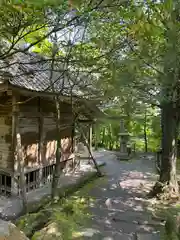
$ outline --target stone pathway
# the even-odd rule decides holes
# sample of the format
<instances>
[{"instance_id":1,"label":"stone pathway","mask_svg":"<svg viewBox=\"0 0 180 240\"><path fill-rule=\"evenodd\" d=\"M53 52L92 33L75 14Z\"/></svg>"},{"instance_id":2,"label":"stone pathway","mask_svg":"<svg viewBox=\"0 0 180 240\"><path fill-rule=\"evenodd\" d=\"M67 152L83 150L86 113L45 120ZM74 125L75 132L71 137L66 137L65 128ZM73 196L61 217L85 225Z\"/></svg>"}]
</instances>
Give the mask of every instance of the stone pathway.
<instances>
[{"instance_id":1,"label":"stone pathway","mask_svg":"<svg viewBox=\"0 0 180 240\"><path fill-rule=\"evenodd\" d=\"M88 195L95 199L94 204L89 206L89 210L92 215L92 219L87 229L83 229L83 239L125 240L131 240L135 239L144 240L155 240L160 239L157 228L158 229L162 228L162 223L153 220L151 213L147 211L147 203L145 200L145 195L155 181L157 177L154 173L154 169L155 163L151 157L144 158L127 162L123 161L123 162L117 160L115 156L107 158L107 156L103 159L107 164L103 167L108 179L92 189Z\"/></svg>"}]
</instances>

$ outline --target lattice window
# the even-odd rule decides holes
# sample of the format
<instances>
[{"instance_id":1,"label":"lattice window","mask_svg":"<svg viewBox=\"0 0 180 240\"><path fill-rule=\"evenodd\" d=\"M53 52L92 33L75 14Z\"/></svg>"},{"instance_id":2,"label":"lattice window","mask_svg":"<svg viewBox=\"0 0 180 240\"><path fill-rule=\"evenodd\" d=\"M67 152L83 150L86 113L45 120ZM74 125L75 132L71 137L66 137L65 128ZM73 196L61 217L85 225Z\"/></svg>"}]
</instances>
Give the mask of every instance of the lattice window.
<instances>
[{"instance_id":1,"label":"lattice window","mask_svg":"<svg viewBox=\"0 0 180 240\"><path fill-rule=\"evenodd\" d=\"M39 170L36 170L25 174L26 186L26 191L28 192L32 190L37 189L39 186Z\"/></svg>"},{"instance_id":2,"label":"lattice window","mask_svg":"<svg viewBox=\"0 0 180 240\"><path fill-rule=\"evenodd\" d=\"M43 184L46 184L52 182L53 173L54 165L53 163L53 165L47 166L43 168L42 180Z\"/></svg>"},{"instance_id":3,"label":"lattice window","mask_svg":"<svg viewBox=\"0 0 180 240\"><path fill-rule=\"evenodd\" d=\"M54 163L53 165L47 166L42 169L38 169L34 171L26 173L25 174L26 188L26 192L29 192L36 189L40 187L40 183L43 185L45 185L51 182L52 182L53 175ZM0 174L0 194L8 196L12 195L11 194L11 176L9 176L4 174ZM20 186L20 176L17 176L17 187L18 195L22 194L21 193Z\"/></svg>"}]
</instances>

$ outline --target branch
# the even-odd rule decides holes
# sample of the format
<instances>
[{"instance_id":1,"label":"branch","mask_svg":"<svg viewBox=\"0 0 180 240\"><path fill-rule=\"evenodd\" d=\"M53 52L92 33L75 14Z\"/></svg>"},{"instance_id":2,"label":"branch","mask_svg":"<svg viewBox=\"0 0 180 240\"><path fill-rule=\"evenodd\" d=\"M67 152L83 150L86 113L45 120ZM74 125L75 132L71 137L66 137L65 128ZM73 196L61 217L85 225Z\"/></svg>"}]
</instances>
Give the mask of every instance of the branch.
<instances>
[{"instance_id":1,"label":"branch","mask_svg":"<svg viewBox=\"0 0 180 240\"><path fill-rule=\"evenodd\" d=\"M6 54L0 55L0 59L2 59L2 60L15 54L19 52L25 52L29 50L31 48L44 40L52 35L52 34L62 30L67 27L71 25L70 24L79 19L80 19L80 17L86 13L88 12L84 11L84 13L80 16L78 15L77 15L69 20L70 21L66 21L68 22L62 26L58 27L59 23L49 32L46 34L41 38L35 41L29 45L29 46L22 50L23 49L17 49L15 50L16 51L10 52L11 51L13 47L11 45L11 49L7 51L9 53L5 55ZM104 0L101 0L95 7L91 8L89 12L91 12L97 9L99 6Z\"/></svg>"},{"instance_id":2,"label":"branch","mask_svg":"<svg viewBox=\"0 0 180 240\"><path fill-rule=\"evenodd\" d=\"M13 39L13 41L9 49L4 53L0 55L0 60L2 60L8 57L9 57L14 54L17 53L17 51L14 51L11 55L10 53L12 49L13 51L13 49L16 45L18 42L31 33L38 31L46 26L46 24L38 28L36 28L36 29L32 31L32 30L28 32L27 32L23 35L19 37L15 40L14 36ZM22 51L18 50L18 52L20 52ZM28 51L28 48L27 49Z\"/></svg>"},{"instance_id":3,"label":"branch","mask_svg":"<svg viewBox=\"0 0 180 240\"><path fill-rule=\"evenodd\" d=\"M136 54L141 60L143 60L144 63L149 67L154 70L158 73L162 75L166 75L165 74L153 66L147 62L146 61L142 56L141 58L141 54L138 54L134 49L131 44L128 40L128 38L126 41L132 52Z\"/></svg>"}]
</instances>

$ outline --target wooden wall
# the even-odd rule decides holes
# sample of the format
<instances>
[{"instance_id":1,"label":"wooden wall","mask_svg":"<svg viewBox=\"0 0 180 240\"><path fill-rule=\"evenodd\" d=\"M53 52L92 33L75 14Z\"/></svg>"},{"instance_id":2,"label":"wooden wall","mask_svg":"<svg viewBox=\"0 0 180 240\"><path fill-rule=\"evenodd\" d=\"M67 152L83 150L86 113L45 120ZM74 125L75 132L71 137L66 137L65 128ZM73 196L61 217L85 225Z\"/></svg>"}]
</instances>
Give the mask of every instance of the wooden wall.
<instances>
[{"instance_id":1,"label":"wooden wall","mask_svg":"<svg viewBox=\"0 0 180 240\"><path fill-rule=\"evenodd\" d=\"M42 166L49 165L55 161L56 143L55 139L57 138L56 134L57 134L56 128L55 117L55 105L48 99L33 98L30 102L29 97L21 96L18 100L19 104L18 104L19 128L21 136L21 140L23 149L23 153L24 161L26 169L30 170ZM14 157L12 133L12 115L13 117L12 108L12 98L11 93L1 93L0 96L0 170L6 171L17 171L18 165ZM72 151L72 130L73 116L71 107L68 103L61 102L61 130L62 160L66 160L71 155Z\"/></svg>"},{"instance_id":2,"label":"wooden wall","mask_svg":"<svg viewBox=\"0 0 180 240\"><path fill-rule=\"evenodd\" d=\"M27 102L25 97L21 97L20 102L24 103L19 106L19 124L24 157L25 167L28 169L39 167L41 165L49 165L55 161L56 146L56 142L55 140L57 136L55 117L55 107L51 100L37 98ZM71 145L72 123L72 115L71 106L65 103L61 103L61 123L62 129L61 134L63 155L62 160L68 158L71 152ZM17 171L17 163L16 161L14 167Z\"/></svg>"},{"instance_id":3,"label":"wooden wall","mask_svg":"<svg viewBox=\"0 0 180 240\"><path fill-rule=\"evenodd\" d=\"M11 144L12 143L11 132L12 123L11 118L11 107L12 105L11 96L8 96L6 92L5 93L1 93L0 98L0 170L7 171L13 172L13 158Z\"/></svg>"}]
</instances>

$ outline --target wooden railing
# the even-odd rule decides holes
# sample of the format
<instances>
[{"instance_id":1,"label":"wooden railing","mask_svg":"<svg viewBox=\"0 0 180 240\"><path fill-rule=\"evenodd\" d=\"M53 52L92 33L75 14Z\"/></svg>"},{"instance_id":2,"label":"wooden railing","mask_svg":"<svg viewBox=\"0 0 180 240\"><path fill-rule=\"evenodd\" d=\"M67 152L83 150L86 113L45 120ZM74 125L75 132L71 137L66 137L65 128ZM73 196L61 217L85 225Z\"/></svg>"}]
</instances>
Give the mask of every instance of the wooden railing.
<instances>
[{"instance_id":1,"label":"wooden railing","mask_svg":"<svg viewBox=\"0 0 180 240\"><path fill-rule=\"evenodd\" d=\"M53 164L45 166L41 168L37 168L30 171L30 168L26 173L25 171L25 176L26 192L29 192L44 186L52 182L53 177L53 173L55 164L53 162ZM1 173L0 171L0 193L1 195L10 196L12 193L12 184L13 174L7 174L3 172ZM61 161L61 170L63 170L67 166L69 161L72 161L69 166L69 167L73 169L75 166L75 156L73 155L72 154L71 158ZM19 174L17 174L16 177L16 189L17 195L20 195L21 192L19 182ZM77 160L79 161L79 157Z\"/></svg>"}]
</instances>

